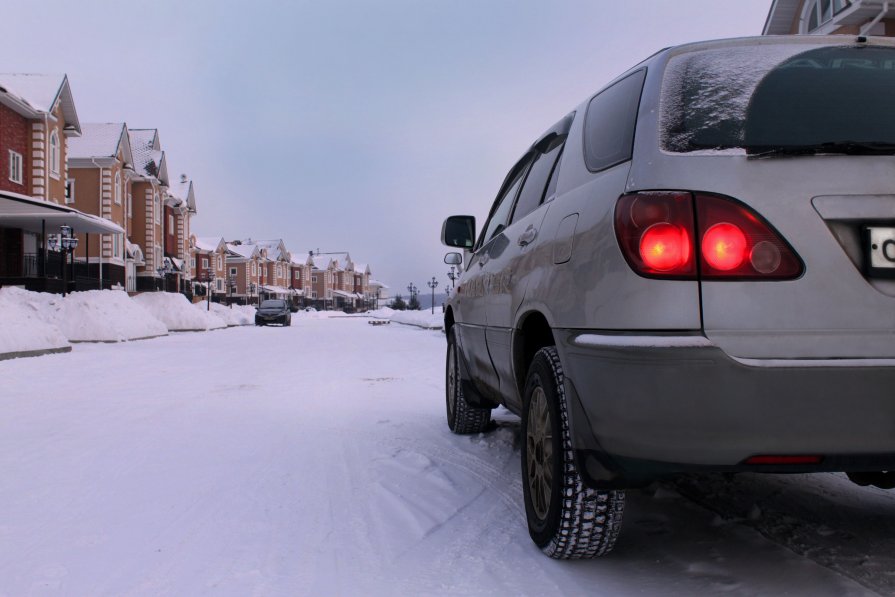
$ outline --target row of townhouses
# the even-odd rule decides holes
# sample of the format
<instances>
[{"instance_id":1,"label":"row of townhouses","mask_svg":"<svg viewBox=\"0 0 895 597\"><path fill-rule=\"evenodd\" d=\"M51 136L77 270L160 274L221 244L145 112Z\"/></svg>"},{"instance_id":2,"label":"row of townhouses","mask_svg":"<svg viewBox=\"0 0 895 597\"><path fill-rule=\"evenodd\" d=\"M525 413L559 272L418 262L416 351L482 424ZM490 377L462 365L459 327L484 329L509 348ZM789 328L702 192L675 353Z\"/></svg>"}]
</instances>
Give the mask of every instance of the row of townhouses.
<instances>
[{"instance_id":1,"label":"row of townhouses","mask_svg":"<svg viewBox=\"0 0 895 597\"><path fill-rule=\"evenodd\" d=\"M163 290L243 303L274 297L288 298L295 306L357 310L373 307L384 286L370 279L369 266L353 262L348 254L325 256L307 253L296 259L282 241L232 241L200 239L191 233L191 220L197 213L194 183L187 175L170 176L168 161L157 129L130 128L126 123L83 123L79 120L69 81L66 75L0 74L0 285L14 285L37 291L60 292L112 287L134 292Z\"/></svg>"}]
</instances>

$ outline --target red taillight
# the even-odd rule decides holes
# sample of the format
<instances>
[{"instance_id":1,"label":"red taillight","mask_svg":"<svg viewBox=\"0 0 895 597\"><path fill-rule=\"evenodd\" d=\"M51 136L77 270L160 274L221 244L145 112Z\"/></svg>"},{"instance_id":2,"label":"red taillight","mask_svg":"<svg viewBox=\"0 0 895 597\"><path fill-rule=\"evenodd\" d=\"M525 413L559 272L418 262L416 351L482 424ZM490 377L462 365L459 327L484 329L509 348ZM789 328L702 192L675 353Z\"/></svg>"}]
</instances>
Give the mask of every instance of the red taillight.
<instances>
[{"instance_id":1,"label":"red taillight","mask_svg":"<svg viewBox=\"0 0 895 597\"><path fill-rule=\"evenodd\" d=\"M694 224L692 198L690 193L662 192L628 194L621 197L616 207L615 226L618 238L626 258L633 269L643 275L695 280L696 271L692 235Z\"/></svg>"},{"instance_id":2,"label":"red taillight","mask_svg":"<svg viewBox=\"0 0 895 597\"><path fill-rule=\"evenodd\" d=\"M822 462L822 457L815 455L761 455L751 457L746 460L744 464L759 465L791 465L818 464Z\"/></svg>"},{"instance_id":3,"label":"red taillight","mask_svg":"<svg viewBox=\"0 0 895 597\"><path fill-rule=\"evenodd\" d=\"M744 233L734 224L723 222L713 226L706 231L702 238L702 254L705 261L712 268L722 271L730 271L740 266L746 258L747 250L747 242Z\"/></svg>"},{"instance_id":4,"label":"red taillight","mask_svg":"<svg viewBox=\"0 0 895 597\"><path fill-rule=\"evenodd\" d=\"M700 273L702 279L790 279L798 277L803 269L801 263L789 246L771 226L748 207L730 198L705 194L697 194L695 200L702 259Z\"/></svg>"},{"instance_id":5,"label":"red taillight","mask_svg":"<svg viewBox=\"0 0 895 597\"><path fill-rule=\"evenodd\" d=\"M680 279L696 279L697 263L694 238L699 248L698 277L705 279L792 279L802 274L801 262L786 242L759 216L746 206L730 198L705 194L692 195L688 192L659 191L635 193L622 196L617 203L615 217L616 233L624 255L633 269L643 276Z\"/></svg>"},{"instance_id":6,"label":"red taillight","mask_svg":"<svg viewBox=\"0 0 895 597\"><path fill-rule=\"evenodd\" d=\"M644 263L649 267L660 272L668 272L685 266L689 260L691 240L688 233L683 227L665 222L661 222L652 225L642 235L640 243L640 255Z\"/></svg>"}]
</instances>

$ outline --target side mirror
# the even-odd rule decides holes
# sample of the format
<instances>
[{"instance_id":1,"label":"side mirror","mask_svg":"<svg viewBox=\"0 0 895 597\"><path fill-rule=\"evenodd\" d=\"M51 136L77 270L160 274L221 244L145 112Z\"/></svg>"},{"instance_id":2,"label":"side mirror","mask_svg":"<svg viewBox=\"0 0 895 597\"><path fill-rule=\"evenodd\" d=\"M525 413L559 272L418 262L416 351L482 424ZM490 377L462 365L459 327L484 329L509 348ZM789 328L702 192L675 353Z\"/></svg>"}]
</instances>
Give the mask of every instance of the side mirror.
<instances>
[{"instance_id":1,"label":"side mirror","mask_svg":"<svg viewBox=\"0 0 895 597\"><path fill-rule=\"evenodd\" d=\"M458 265L462 264L463 259L461 254L457 252L450 252L445 255L444 259L444 263L450 265Z\"/></svg>"},{"instance_id":2,"label":"side mirror","mask_svg":"<svg viewBox=\"0 0 895 597\"><path fill-rule=\"evenodd\" d=\"M475 239L475 220L474 216L449 216L443 224L441 237L442 243L448 246L466 249L472 249Z\"/></svg>"}]
</instances>

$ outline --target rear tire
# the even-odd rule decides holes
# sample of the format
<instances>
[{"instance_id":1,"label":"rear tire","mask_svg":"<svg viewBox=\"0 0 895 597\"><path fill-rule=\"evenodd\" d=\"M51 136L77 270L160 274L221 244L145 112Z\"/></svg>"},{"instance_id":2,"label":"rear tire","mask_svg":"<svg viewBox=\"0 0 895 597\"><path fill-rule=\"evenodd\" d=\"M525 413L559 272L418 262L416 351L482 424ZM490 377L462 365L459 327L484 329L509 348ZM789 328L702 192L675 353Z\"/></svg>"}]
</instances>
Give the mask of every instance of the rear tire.
<instances>
[{"instance_id":1,"label":"rear tire","mask_svg":"<svg viewBox=\"0 0 895 597\"><path fill-rule=\"evenodd\" d=\"M558 559L584 559L605 555L611 551L620 531L624 508L624 490L597 490L585 486L575 464L564 391L562 367L555 347L544 347L536 353L529 369L523 400L522 431L522 475L526 515L531 538L546 555Z\"/></svg>"},{"instance_id":2,"label":"rear tire","mask_svg":"<svg viewBox=\"0 0 895 597\"><path fill-rule=\"evenodd\" d=\"M448 343L446 361L446 405L448 426L455 434L471 434L484 432L490 424L491 408L480 408L469 405L464 398L460 375L459 358L455 333L455 329L451 328L447 335Z\"/></svg>"}]
</instances>

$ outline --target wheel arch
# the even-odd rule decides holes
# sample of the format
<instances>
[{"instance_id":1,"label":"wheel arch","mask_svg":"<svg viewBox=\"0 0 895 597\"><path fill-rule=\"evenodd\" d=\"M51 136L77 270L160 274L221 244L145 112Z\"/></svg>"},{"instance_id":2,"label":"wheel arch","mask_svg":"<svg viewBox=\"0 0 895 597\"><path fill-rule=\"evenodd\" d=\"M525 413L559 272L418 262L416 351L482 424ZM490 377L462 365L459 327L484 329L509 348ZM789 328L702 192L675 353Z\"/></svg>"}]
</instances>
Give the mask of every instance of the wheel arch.
<instances>
[{"instance_id":1,"label":"wheel arch","mask_svg":"<svg viewBox=\"0 0 895 597\"><path fill-rule=\"evenodd\" d=\"M516 327L516 332L513 337L512 355L515 380L520 397L522 396L525 386L527 371L537 351L547 346L555 346L555 341L552 329L545 315L541 311L534 310L524 313L520 318Z\"/></svg>"}]
</instances>

